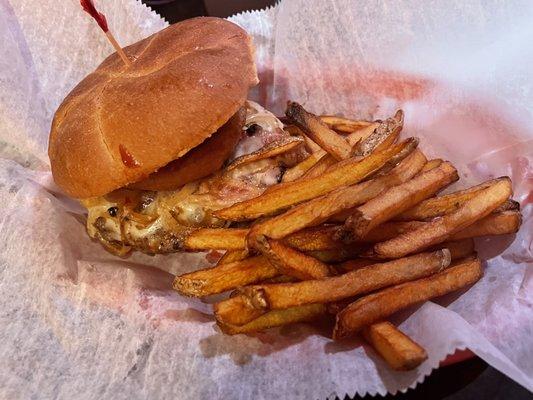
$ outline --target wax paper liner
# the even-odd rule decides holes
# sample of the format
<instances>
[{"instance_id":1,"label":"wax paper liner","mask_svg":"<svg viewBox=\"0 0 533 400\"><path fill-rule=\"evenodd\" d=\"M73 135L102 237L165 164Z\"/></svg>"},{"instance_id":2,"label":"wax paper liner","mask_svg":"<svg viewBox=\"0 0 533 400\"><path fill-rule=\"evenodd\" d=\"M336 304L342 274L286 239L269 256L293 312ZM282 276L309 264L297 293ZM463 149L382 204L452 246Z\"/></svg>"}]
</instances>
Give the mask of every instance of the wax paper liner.
<instances>
[{"instance_id":1,"label":"wax paper liner","mask_svg":"<svg viewBox=\"0 0 533 400\"><path fill-rule=\"evenodd\" d=\"M286 2L274 8L231 17L254 36L261 85L250 95L280 113L288 97L301 102L312 111L381 118L400 106L406 111L406 134L421 136L425 152L450 159L461 169L463 185L504 174L514 177L515 197L522 202L525 226L517 236L479 240L480 254L487 261L485 277L467 292L451 295L395 316L394 322L426 348L430 358L414 372L393 373L370 348L355 341L336 345L328 339L326 328L298 325L249 336L225 337L215 328L208 303L182 298L168 289L174 274L207 265L204 255L184 254L151 257L137 254L126 260L114 258L85 236L81 206L63 196L51 181L46 154L47 133L53 111L72 86L111 51L95 24L79 10L77 1L20 1L0 0L2 43L0 109L0 286L3 300L0 307L1 338L0 398L242 398L317 398L402 391L421 382L446 355L465 346L527 388L533 389L531 286L531 96L531 79L527 61L533 59L529 46L531 7L526 3L472 2L468 4L431 2ZM167 25L139 2L124 0L99 4L121 44L128 44Z\"/></svg>"}]
</instances>

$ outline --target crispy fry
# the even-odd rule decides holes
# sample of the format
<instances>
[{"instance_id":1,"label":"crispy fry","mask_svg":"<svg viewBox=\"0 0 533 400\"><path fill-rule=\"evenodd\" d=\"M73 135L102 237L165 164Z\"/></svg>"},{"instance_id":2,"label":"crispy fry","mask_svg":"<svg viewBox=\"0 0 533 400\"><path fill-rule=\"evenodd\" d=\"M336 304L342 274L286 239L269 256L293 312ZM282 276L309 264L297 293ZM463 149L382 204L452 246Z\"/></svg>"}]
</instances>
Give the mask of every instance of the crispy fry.
<instances>
[{"instance_id":1,"label":"crispy fry","mask_svg":"<svg viewBox=\"0 0 533 400\"><path fill-rule=\"evenodd\" d=\"M349 158L351 155L352 151L351 147L346 140L327 127L327 125L314 115L308 112L300 105L294 102L288 102L287 108L285 114L314 141L337 160L341 160Z\"/></svg>"},{"instance_id":2,"label":"crispy fry","mask_svg":"<svg viewBox=\"0 0 533 400\"><path fill-rule=\"evenodd\" d=\"M245 285L264 280L275 276L279 274L278 270L265 258L261 256L257 256L240 261L221 265L189 273L176 277L173 284L174 289L183 295L188 296L200 297L223 292Z\"/></svg>"},{"instance_id":3,"label":"crispy fry","mask_svg":"<svg viewBox=\"0 0 533 400\"><path fill-rule=\"evenodd\" d=\"M273 142L254 152L237 158L231 162L232 163L225 168L228 172L240 166L253 162L274 157L287 152L303 144L305 139L293 136L289 136L282 140Z\"/></svg>"},{"instance_id":4,"label":"crispy fry","mask_svg":"<svg viewBox=\"0 0 533 400\"><path fill-rule=\"evenodd\" d=\"M385 258L399 258L411 253L423 250L423 249L446 240L455 233L462 230L488 215L495 209L506 201L512 194L511 182L509 178L503 178L498 180L491 185L463 203L457 210L451 213L427 223L420 227L402 234L397 237L384 242L379 243L374 246L374 251L377 256Z\"/></svg>"},{"instance_id":5,"label":"crispy fry","mask_svg":"<svg viewBox=\"0 0 533 400\"><path fill-rule=\"evenodd\" d=\"M441 165L444 161L441 159L431 159L433 160L429 160L424 166L419 173L420 174L424 173L428 171Z\"/></svg>"},{"instance_id":6,"label":"crispy fry","mask_svg":"<svg viewBox=\"0 0 533 400\"><path fill-rule=\"evenodd\" d=\"M404 308L459 289L475 282L482 276L481 262L477 259L468 259L435 275L382 290L374 294L368 295L356 301L347 307L338 314L333 336L335 340L341 339L359 331L364 327L370 325L387 317Z\"/></svg>"},{"instance_id":7,"label":"crispy fry","mask_svg":"<svg viewBox=\"0 0 533 400\"><path fill-rule=\"evenodd\" d=\"M336 263L343 262L350 259L357 257L363 253L368 248L350 245L339 249L329 250L319 250L309 251L305 253L311 256L324 263Z\"/></svg>"},{"instance_id":8,"label":"crispy fry","mask_svg":"<svg viewBox=\"0 0 533 400\"><path fill-rule=\"evenodd\" d=\"M306 150L312 154L316 153L323 154L325 155L326 153L322 148L306 135L302 134L303 139L304 139Z\"/></svg>"},{"instance_id":9,"label":"crispy fry","mask_svg":"<svg viewBox=\"0 0 533 400\"><path fill-rule=\"evenodd\" d=\"M430 249L431 250L435 250L439 249L446 248L450 251L451 259L456 260L470 256L475 253L475 244L473 238L464 239L453 241L444 242Z\"/></svg>"},{"instance_id":10,"label":"crispy fry","mask_svg":"<svg viewBox=\"0 0 533 400\"><path fill-rule=\"evenodd\" d=\"M340 188L325 195L296 206L280 215L264 221L253 226L249 238L253 240L262 235L275 239L279 239L307 227L320 224L341 211L365 203L379 194L384 190L390 187L406 181L415 175L423 166L426 160L424 155L420 151L416 150L405 159L389 174L352 186ZM249 245L255 247L254 243L249 241ZM324 250L314 248L306 250Z\"/></svg>"},{"instance_id":11,"label":"crispy fry","mask_svg":"<svg viewBox=\"0 0 533 400\"><path fill-rule=\"evenodd\" d=\"M391 159L401 153L404 159L415 149L418 143L417 139L413 138L392 146L379 153L373 153L361 160L349 159L337 164L321 176L313 178L286 183L277 188L271 189L258 197L238 203L227 208L213 212L217 217L228 220L237 221L251 219L273 214L294 205L328 193L337 188L357 183L372 173L387 164Z\"/></svg>"},{"instance_id":12,"label":"crispy fry","mask_svg":"<svg viewBox=\"0 0 533 400\"><path fill-rule=\"evenodd\" d=\"M413 206L423 200L433 195L438 191L459 179L456 169L449 162L445 162L440 165L401 184L391 187L382 193L357 208L354 212L346 221L344 227L345 236L352 236L356 238L364 237L370 230ZM385 178L389 175L387 175L381 178Z\"/></svg>"},{"instance_id":13,"label":"crispy fry","mask_svg":"<svg viewBox=\"0 0 533 400\"><path fill-rule=\"evenodd\" d=\"M499 235L515 233L519 230L522 220L521 212L515 211L506 211L498 213L493 213L451 236L450 239L457 240L474 237Z\"/></svg>"},{"instance_id":14,"label":"crispy fry","mask_svg":"<svg viewBox=\"0 0 533 400\"><path fill-rule=\"evenodd\" d=\"M323 157L313 165L309 170L302 175L301 179L306 179L316 177L322 174L337 162L331 155L327 154Z\"/></svg>"},{"instance_id":15,"label":"crispy fry","mask_svg":"<svg viewBox=\"0 0 533 400\"><path fill-rule=\"evenodd\" d=\"M344 262L338 265L337 268L342 271L347 272L352 271L371 265L376 264L381 262L382 261L378 261L368 258L359 258L355 259L352 259Z\"/></svg>"},{"instance_id":16,"label":"crispy fry","mask_svg":"<svg viewBox=\"0 0 533 400\"><path fill-rule=\"evenodd\" d=\"M248 229L216 228L202 228L191 233L184 241L184 248L187 250L204 250L211 249L218 250L222 249L229 250L243 250L246 246L246 236L248 233Z\"/></svg>"},{"instance_id":17,"label":"crispy fry","mask_svg":"<svg viewBox=\"0 0 533 400\"><path fill-rule=\"evenodd\" d=\"M506 211L491 214L466 228L450 236L447 240L454 241L464 239L490 235L500 235L513 233L517 232L521 224L521 216L519 211ZM374 243L386 241L408 232L427 225L430 222L412 221L401 222L388 222L383 224L371 231L364 237L360 239L360 242L369 243ZM338 230L322 231L317 237L317 241L322 244L322 248L326 249L328 243L336 243L335 237L330 236L335 235ZM305 243L302 237L303 233L299 236L295 236L295 243L296 247L300 243Z\"/></svg>"},{"instance_id":18,"label":"crispy fry","mask_svg":"<svg viewBox=\"0 0 533 400\"><path fill-rule=\"evenodd\" d=\"M403 127L404 114L402 110L398 110L394 116L380 123L373 133L356 145L354 155L365 156L375 151L380 151L392 145L398 138Z\"/></svg>"},{"instance_id":19,"label":"crispy fry","mask_svg":"<svg viewBox=\"0 0 533 400\"><path fill-rule=\"evenodd\" d=\"M384 287L401 283L433 274L448 266L450 262L450 252L445 249L429 253L424 253L389 262L367 266L367 267L338 276L317 280L306 281L289 284L265 285L256 285L242 288L242 294L247 300L241 302L264 312L275 309L280 309L307 304L331 302L356 295L366 293ZM226 311L231 310L230 303L239 303L233 298L219 302L218 306L223 303ZM227 312L221 318L232 318L232 312ZM243 321L244 310L239 310L239 320ZM240 324L234 321L221 319L225 323Z\"/></svg>"},{"instance_id":20,"label":"crispy fry","mask_svg":"<svg viewBox=\"0 0 533 400\"><path fill-rule=\"evenodd\" d=\"M342 125L350 126L355 129L367 126L373 123L370 121L360 120L356 120L343 117L336 116L330 115L322 115L319 117L321 121L325 123L329 126Z\"/></svg>"},{"instance_id":21,"label":"crispy fry","mask_svg":"<svg viewBox=\"0 0 533 400\"><path fill-rule=\"evenodd\" d=\"M381 356L391 368L401 371L411 370L417 367L428 358L427 353L423 348L389 322L386 321L373 324L363 329L362 333L364 337Z\"/></svg>"},{"instance_id":22,"label":"crispy fry","mask_svg":"<svg viewBox=\"0 0 533 400\"><path fill-rule=\"evenodd\" d=\"M343 243L335 239L335 234L340 227L337 225L326 225L324 226L319 226L310 228L296 232L285 238L284 242L288 245L301 251L338 250L346 246Z\"/></svg>"},{"instance_id":23,"label":"crispy fry","mask_svg":"<svg viewBox=\"0 0 533 400\"><path fill-rule=\"evenodd\" d=\"M431 248L427 251L433 251L446 248L450 251L451 260L456 260L470 256L475 253L475 245L472 238L455 241L445 242ZM345 272L356 270L376 263L383 262L383 260L376 260L368 258L357 258L355 259L351 259L336 266L338 270Z\"/></svg>"},{"instance_id":24,"label":"crispy fry","mask_svg":"<svg viewBox=\"0 0 533 400\"><path fill-rule=\"evenodd\" d=\"M262 284L268 284L283 283L296 282L300 280L291 276L285 275L278 275L274 277L266 279L260 282ZM236 296L237 295L241 294L237 291L236 292Z\"/></svg>"},{"instance_id":25,"label":"crispy fry","mask_svg":"<svg viewBox=\"0 0 533 400\"><path fill-rule=\"evenodd\" d=\"M497 178L499 179L490 180L470 188L445 195L432 198L425 200L408 210L393 218L400 221L423 220L445 215L457 210L464 202L472 198L485 189L489 187L499 180L504 179L505 178Z\"/></svg>"},{"instance_id":26,"label":"crispy fry","mask_svg":"<svg viewBox=\"0 0 533 400\"><path fill-rule=\"evenodd\" d=\"M418 138L411 138L407 140L412 140L411 145L406 146L400 151L389 159L382 167L375 171L369 174L364 180L374 179L373 178L387 174L400 162L408 156L414 149L418 144Z\"/></svg>"},{"instance_id":27,"label":"crispy fry","mask_svg":"<svg viewBox=\"0 0 533 400\"><path fill-rule=\"evenodd\" d=\"M315 177L320 175L326 171L331 167L337 162L334 157L329 154L327 154L323 157L312 167L304 174L302 175L302 179ZM373 122L373 124L351 133L346 138L349 144L353 147L373 133L376 128L379 124Z\"/></svg>"},{"instance_id":28,"label":"crispy fry","mask_svg":"<svg viewBox=\"0 0 533 400\"><path fill-rule=\"evenodd\" d=\"M319 160L328 154L322 150L312 154L304 160L293 167L286 170L283 176L282 181L284 183L291 182L296 180L303 176L306 172L319 162Z\"/></svg>"},{"instance_id":29,"label":"crispy fry","mask_svg":"<svg viewBox=\"0 0 533 400\"><path fill-rule=\"evenodd\" d=\"M250 322L266 313L264 310L252 305L247 297L238 294L213 305L214 314L218 324L241 326Z\"/></svg>"},{"instance_id":30,"label":"crispy fry","mask_svg":"<svg viewBox=\"0 0 533 400\"><path fill-rule=\"evenodd\" d=\"M312 321L326 314L326 306L322 304L311 304L308 305L280 310L275 310L267 313L241 326L235 325L225 324L219 321L217 323L223 332L230 335L241 334L262 331L266 329L295 323Z\"/></svg>"},{"instance_id":31,"label":"crispy fry","mask_svg":"<svg viewBox=\"0 0 533 400\"><path fill-rule=\"evenodd\" d=\"M218 262L217 265L227 264L233 262L240 261L248 257L249 253L247 249L244 249L240 250L230 250L226 251L226 252Z\"/></svg>"},{"instance_id":32,"label":"crispy fry","mask_svg":"<svg viewBox=\"0 0 533 400\"><path fill-rule=\"evenodd\" d=\"M262 246L264 256L278 269L279 273L295 277L302 280L313 279L320 279L332 275L332 271L329 266L319 261L312 257L291 248L276 240L263 238L264 242Z\"/></svg>"},{"instance_id":33,"label":"crispy fry","mask_svg":"<svg viewBox=\"0 0 533 400\"><path fill-rule=\"evenodd\" d=\"M286 125L285 127L284 125L284 130L288 132L290 135L295 136L302 137L305 143L306 150L310 152L310 153L321 152L326 153L322 148L311 139L299 128L295 125Z\"/></svg>"}]
</instances>

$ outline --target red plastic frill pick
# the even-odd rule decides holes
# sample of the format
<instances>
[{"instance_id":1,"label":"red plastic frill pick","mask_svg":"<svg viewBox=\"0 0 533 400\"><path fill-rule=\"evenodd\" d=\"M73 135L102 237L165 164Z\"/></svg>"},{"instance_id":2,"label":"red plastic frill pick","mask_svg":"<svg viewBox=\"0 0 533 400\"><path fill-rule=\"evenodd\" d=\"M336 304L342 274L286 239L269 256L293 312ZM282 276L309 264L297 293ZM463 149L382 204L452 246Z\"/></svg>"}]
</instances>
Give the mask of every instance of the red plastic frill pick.
<instances>
[{"instance_id":1,"label":"red plastic frill pick","mask_svg":"<svg viewBox=\"0 0 533 400\"><path fill-rule=\"evenodd\" d=\"M102 30L107 33L109 29L105 15L97 11L92 0L80 0L80 3L84 11L86 12L94 18Z\"/></svg>"},{"instance_id":2,"label":"red plastic frill pick","mask_svg":"<svg viewBox=\"0 0 533 400\"><path fill-rule=\"evenodd\" d=\"M125 53L112 34L109 30L107 22L105 15L97 11L92 0L80 0L80 4L85 12L86 12L94 18L100 27L105 33L108 39L124 62L126 66L130 66L131 62Z\"/></svg>"}]
</instances>

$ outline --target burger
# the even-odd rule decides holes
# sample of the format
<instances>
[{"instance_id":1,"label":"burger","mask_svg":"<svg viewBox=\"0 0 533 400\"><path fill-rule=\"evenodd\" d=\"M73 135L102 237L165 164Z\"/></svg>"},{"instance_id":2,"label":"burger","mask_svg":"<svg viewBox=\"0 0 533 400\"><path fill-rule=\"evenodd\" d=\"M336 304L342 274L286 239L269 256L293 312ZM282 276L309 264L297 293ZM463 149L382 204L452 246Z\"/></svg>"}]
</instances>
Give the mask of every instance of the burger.
<instances>
[{"instance_id":1,"label":"burger","mask_svg":"<svg viewBox=\"0 0 533 400\"><path fill-rule=\"evenodd\" d=\"M70 92L59 107L53 119L49 141L49 154L54 180L65 193L79 200L87 210L87 233L115 255L124 256L135 249L150 254L183 251L183 240L194 230L204 227L226 227L230 224L213 216L214 211L259 195L270 186L278 183L285 169L295 164L306 156L302 138L289 136L278 118L254 102L247 100L249 90L258 83L252 41L245 31L231 22L217 18L201 17L178 23L123 49L132 63L127 67L116 53L109 56ZM268 150L291 142L288 150L271 157Z\"/></svg>"}]
</instances>

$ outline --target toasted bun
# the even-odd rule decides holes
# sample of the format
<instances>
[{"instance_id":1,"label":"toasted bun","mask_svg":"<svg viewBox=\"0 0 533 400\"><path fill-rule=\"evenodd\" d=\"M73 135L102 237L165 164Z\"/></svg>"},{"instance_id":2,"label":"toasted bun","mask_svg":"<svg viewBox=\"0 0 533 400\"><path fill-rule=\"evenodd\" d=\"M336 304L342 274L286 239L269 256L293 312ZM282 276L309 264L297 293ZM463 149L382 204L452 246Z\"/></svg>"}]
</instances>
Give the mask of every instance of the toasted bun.
<instances>
[{"instance_id":1,"label":"toasted bun","mask_svg":"<svg viewBox=\"0 0 533 400\"><path fill-rule=\"evenodd\" d=\"M221 169L224 163L232 154L243 133L242 128L245 121L245 109L241 108L234 116L215 133L201 144L188 152L182 157L171 162L157 171L149 175L149 177L141 181L129 185L129 188L136 189L157 191L162 190L174 190L188 183L207 176L216 171Z\"/></svg>"},{"instance_id":2,"label":"toasted bun","mask_svg":"<svg viewBox=\"0 0 533 400\"><path fill-rule=\"evenodd\" d=\"M251 40L245 31L231 22L217 18L201 17L178 23L124 49L133 64L127 68L116 53L108 57L96 70L81 81L65 99L54 116L49 142L49 154L54 180L68 195L78 198L99 196L145 178L151 173L180 157L204 141L228 120L244 104L249 88L257 83Z\"/></svg>"}]
</instances>

